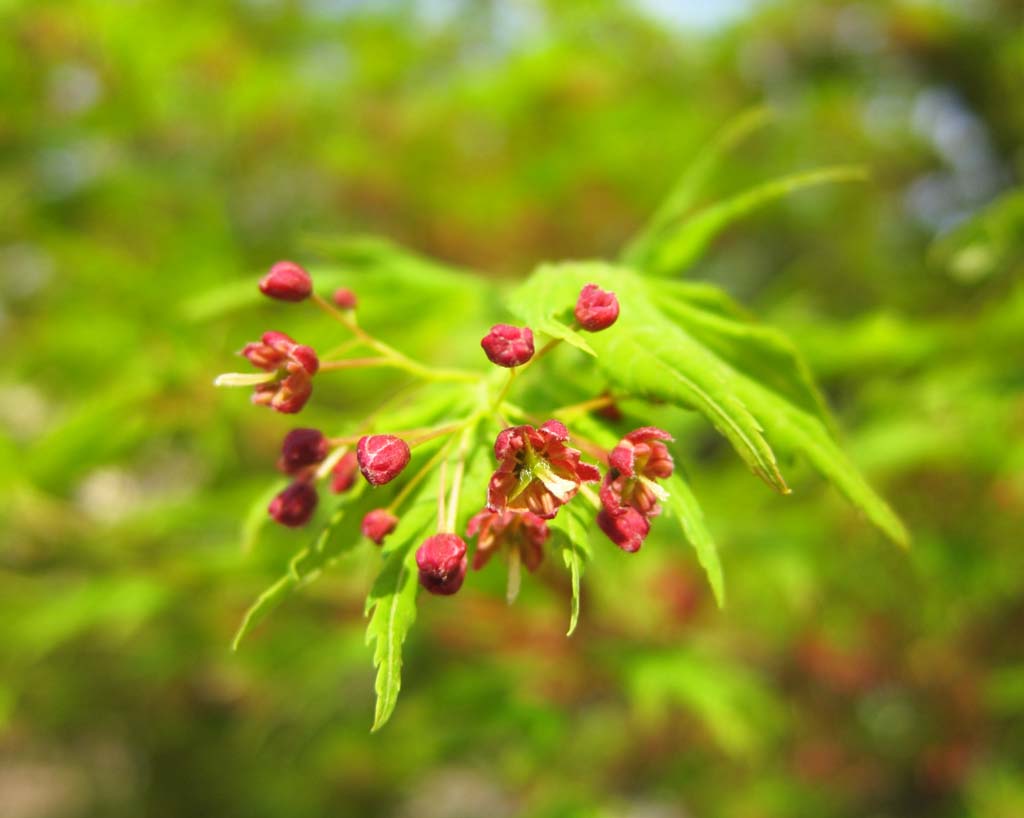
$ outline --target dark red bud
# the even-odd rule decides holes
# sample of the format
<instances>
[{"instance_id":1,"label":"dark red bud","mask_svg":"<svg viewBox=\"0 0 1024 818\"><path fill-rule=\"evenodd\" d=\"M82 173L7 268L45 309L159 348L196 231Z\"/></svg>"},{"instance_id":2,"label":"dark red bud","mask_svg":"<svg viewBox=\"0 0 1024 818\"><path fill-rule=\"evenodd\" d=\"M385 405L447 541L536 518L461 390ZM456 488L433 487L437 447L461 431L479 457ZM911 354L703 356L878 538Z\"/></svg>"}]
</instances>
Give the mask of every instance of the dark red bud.
<instances>
[{"instance_id":1,"label":"dark red bud","mask_svg":"<svg viewBox=\"0 0 1024 818\"><path fill-rule=\"evenodd\" d=\"M329 449L328 441L319 430L310 428L298 428L290 431L286 436L282 444L282 452L278 463L279 469L287 474L295 474L307 467L323 461L327 456Z\"/></svg>"},{"instance_id":2,"label":"dark red bud","mask_svg":"<svg viewBox=\"0 0 1024 818\"><path fill-rule=\"evenodd\" d=\"M598 525L611 541L623 550L629 552L638 551L650 530L650 523L647 517L631 507L624 507L616 513L609 513L606 509L602 509L597 516Z\"/></svg>"},{"instance_id":3,"label":"dark red bud","mask_svg":"<svg viewBox=\"0 0 1024 818\"><path fill-rule=\"evenodd\" d=\"M297 264L289 261L279 261L271 267L269 272L262 278L259 284L259 289L263 294L275 299L292 302L299 302L309 297L312 291L312 281L306 270Z\"/></svg>"},{"instance_id":4,"label":"dark red bud","mask_svg":"<svg viewBox=\"0 0 1024 818\"><path fill-rule=\"evenodd\" d=\"M420 584L431 593L441 595L451 595L458 591L464 580L468 563L466 556L466 544L461 537L450 533L441 533L427 538L417 551L416 556Z\"/></svg>"},{"instance_id":5,"label":"dark red bud","mask_svg":"<svg viewBox=\"0 0 1024 818\"><path fill-rule=\"evenodd\" d=\"M614 293L603 290L594 284L587 284L582 290L579 296L575 307L574 314L582 329L592 332L604 330L614 324L619 314L619 303Z\"/></svg>"},{"instance_id":6,"label":"dark red bud","mask_svg":"<svg viewBox=\"0 0 1024 818\"><path fill-rule=\"evenodd\" d=\"M358 300L352 290L345 288L339 288L334 292L332 297L335 304L341 309L351 310L356 308Z\"/></svg>"},{"instance_id":7,"label":"dark red bud","mask_svg":"<svg viewBox=\"0 0 1024 818\"><path fill-rule=\"evenodd\" d=\"M343 493L351 489L355 481L355 476L358 470L358 464L355 452L349 451L336 463L332 471L331 491L338 494Z\"/></svg>"},{"instance_id":8,"label":"dark red bud","mask_svg":"<svg viewBox=\"0 0 1024 818\"><path fill-rule=\"evenodd\" d=\"M534 341L532 331L527 327L521 328L504 324L493 325L490 331L481 341L481 345L490 361L495 364L509 368L519 366L530 360L534 353Z\"/></svg>"},{"instance_id":9,"label":"dark red bud","mask_svg":"<svg viewBox=\"0 0 1024 818\"><path fill-rule=\"evenodd\" d=\"M409 447L403 440L392 435L372 435L362 437L357 444L357 458L360 470L368 482L374 486L386 484L397 477L409 462L411 455Z\"/></svg>"},{"instance_id":10,"label":"dark red bud","mask_svg":"<svg viewBox=\"0 0 1024 818\"><path fill-rule=\"evenodd\" d=\"M385 537L395 529L399 521L395 515L385 509L375 509L367 513L362 520L361 529L362 534L378 545L382 544Z\"/></svg>"},{"instance_id":11,"label":"dark red bud","mask_svg":"<svg viewBox=\"0 0 1024 818\"><path fill-rule=\"evenodd\" d=\"M268 513L276 522L289 527L296 527L301 526L308 522L316 507L318 499L316 490L309 484L305 482L294 482L277 495L269 504Z\"/></svg>"}]
</instances>

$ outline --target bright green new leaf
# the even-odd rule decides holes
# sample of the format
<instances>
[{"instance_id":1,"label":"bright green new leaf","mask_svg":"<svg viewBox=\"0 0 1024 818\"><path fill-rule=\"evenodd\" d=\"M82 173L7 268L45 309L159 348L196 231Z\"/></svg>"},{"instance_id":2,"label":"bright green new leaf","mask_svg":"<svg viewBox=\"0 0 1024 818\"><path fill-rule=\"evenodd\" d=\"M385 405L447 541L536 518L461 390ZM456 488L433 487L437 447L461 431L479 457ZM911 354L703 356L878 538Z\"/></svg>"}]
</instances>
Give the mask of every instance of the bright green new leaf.
<instances>
[{"instance_id":1,"label":"bright green new leaf","mask_svg":"<svg viewBox=\"0 0 1024 818\"><path fill-rule=\"evenodd\" d=\"M560 548L563 561L570 572L572 592L570 623L567 636L572 635L578 623L580 607L580 580L586 562L590 557L589 534L594 512L583 497L577 497L571 502L563 506L555 518L549 522L549 526L557 533L556 544Z\"/></svg>"},{"instance_id":2,"label":"bright green new leaf","mask_svg":"<svg viewBox=\"0 0 1024 818\"><path fill-rule=\"evenodd\" d=\"M590 342L598 354L597 363L618 392L658 400L700 411L731 443L755 473L779 491L788 492L769 441L777 447L802 454L894 541L905 545L909 538L899 519L865 481L834 440L808 379L791 348L766 342L767 336L752 330L746 338L734 325L712 318L724 310L713 310L701 317L701 298L685 309L687 322L681 324L678 291L660 281L643 278L627 269L599 263L574 263L542 267L514 294L512 306L526 322L557 315L574 301L583 285L593 283L616 292L621 306L620 318L612 328L593 335ZM790 362L772 377L767 376L772 361Z\"/></svg>"}]
</instances>

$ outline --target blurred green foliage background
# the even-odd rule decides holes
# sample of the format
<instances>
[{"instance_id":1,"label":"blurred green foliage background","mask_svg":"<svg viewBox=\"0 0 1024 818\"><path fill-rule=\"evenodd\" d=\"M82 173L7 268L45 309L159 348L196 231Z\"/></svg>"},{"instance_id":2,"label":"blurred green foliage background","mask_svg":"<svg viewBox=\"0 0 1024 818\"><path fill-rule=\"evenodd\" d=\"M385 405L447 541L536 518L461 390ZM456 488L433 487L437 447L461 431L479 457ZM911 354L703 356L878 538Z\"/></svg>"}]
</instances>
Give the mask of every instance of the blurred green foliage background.
<instances>
[{"instance_id":1,"label":"blurred green foliage background","mask_svg":"<svg viewBox=\"0 0 1024 818\"><path fill-rule=\"evenodd\" d=\"M0 382L0 516L0 813L4 816L632 816L965 816L1015 818L1024 814L1024 253L1024 12L1015 0L856 2L598 2L542 0L243 0L192 4L159 0L0 1L0 327L6 352ZM426 600L407 648L402 700L388 728L370 737L372 674L361 603L379 562L368 546L343 559L231 654L229 640L245 607L303 543L302 534L272 531L246 552L241 531L247 514L260 516L280 438L293 423L210 387L240 346L265 328L296 329L303 320L210 297L235 281L246 287L275 259L316 260L336 234L376 233L504 285L544 260L612 255L646 218L682 168L729 118L757 103L772 106L775 124L739 149L713 183L720 196L781 173L841 161L866 165L871 182L800 193L733 228L689 275L718 285L796 338L829 396L853 458L903 515L916 541L908 554L893 548L802 464L785 464L794 495L775 496L699 421L676 446L721 549L730 604L718 612L691 553L666 536L630 558L609 545L588 568L580 629L566 640L567 579L554 558L507 608L496 575L447 601ZM366 323L412 352L474 343L499 307L484 286L458 302L402 290L363 293ZM371 406L387 383L368 379L340 384L308 420L339 425Z\"/></svg>"}]
</instances>

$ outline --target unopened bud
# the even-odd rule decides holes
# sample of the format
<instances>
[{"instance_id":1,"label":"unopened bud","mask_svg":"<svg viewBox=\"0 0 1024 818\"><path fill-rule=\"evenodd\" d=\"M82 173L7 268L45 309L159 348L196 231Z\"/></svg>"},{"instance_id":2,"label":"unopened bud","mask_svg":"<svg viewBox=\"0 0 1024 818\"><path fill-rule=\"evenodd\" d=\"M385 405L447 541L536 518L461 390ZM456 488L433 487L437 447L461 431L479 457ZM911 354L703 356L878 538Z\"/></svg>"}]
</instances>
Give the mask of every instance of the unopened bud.
<instances>
[{"instance_id":1,"label":"unopened bud","mask_svg":"<svg viewBox=\"0 0 1024 818\"><path fill-rule=\"evenodd\" d=\"M342 309L351 310L356 308L358 300L355 294L352 290L345 288L339 288L333 294L332 299L337 306Z\"/></svg>"},{"instance_id":2,"label":"unopened bud","mask_svg":"<svg viewBox=\"0 0 1024 818\"><path fill-rule=\"evenodd\" d=\"M294 482L273 498L268 508L268 513L276 522L289 527L296 527L304 525L312 516L317 504L318 498L316 490L309 484L305 482Z\"/></svg>"},{"instance_id":3,"label":"unopened bud","mask_svg":"<svg viewBox=\"0 0 1024 818\"><path fill-rule=\"evenodd\" d=\"M426 539L416 553L416 560L419 571L419 583L430 593L441 595L451 595L458 591L464 580L467 568L466 544L461 537L450 533L439 533Z\"/></svg>"},{"instance_id":4,"label":"unopened bud","mask_svg":"<svg viewBox=\"0 0 1024 818\"><path fill-rule=\"evenodd\" d=\"M532 331L527 327L522 328L504 324L497 324L492 327L490 331L481 341L481 346L490 361L499 366L510 368L524 364L534 356L534 340Z\"/></svg>"},{"instance_id":5,"label":"unopened bud","mask_svg":"<svg viewBox=\"0 0 1024 818\"><path fill-rule=\"evenodd\" d=\"M358 464L355 452L349 451L336 463L332 471L331 492L338 494L343 493L351 489L354 484L356 474L358 470Z\"/></svg>"},{"instance_id":6,"label":"unopened bud","mask_svg":"<svg viewBox=\"0 0 1024 818\"><path fill-rule=\"evenodd\" d=\"M279 261L272 266L270 270L260 281L259 288L263 294L274 299L292 302L299 302L309 297L312 292L312 281L306 270L297 264L289 261Z\"/></svg>"},{"instance_id":7,"label":"unopened bud","mask_svg":"<svg viewBox=\"0 0 1024 818\"><path fill-rule=\"evenodd\" d=\"M298 428L290 431L286 436L282 444L282 452L278 463L279 469L287 474L296 474L307 467L323 461L328 453L329 443L320 430L309 428Z\"/></svg>"},{"instance_id":8,"label":"unopened bud","mask_svg":"<svg viewBox=\"0 0 1024 818\"><path fill-rule=\"evenodd\" d=\"M397 477L409 462L411 455L409 447L402 439L392 435L369 435L361 438L357 445L357 458L360 470L368 482L374 486L386 484Z\"/></svg>"},{"instance_id":9,"label":"unopened bud","mask_svg":"<svg viewBox=\"0 0 1024 818\"><path fill-rule=\"evenodd\" d=\"M606 509L602 509L597 516L597 524L610 540L624 551L633 552L638 551L650 530L650 523L647 517L635 509L629 507L625 507L616 513L609 513Z\"/></svg>"},{"instance_id":10,"label":"unopened bud","mask_svg":"<svg viewBox=\"0 0 1024 818\"><path fill-rule=\"evenodd\" d=\"M386 509L375 509L367 513L362 520L361 529L362 534L371 540L377 545L381 545L387 535L393 532L399 521L397 517Z\"/></svg>"},{"instance_id":11,"label":"unopened bud","mask_svg":"<svg viewBox=\"0 0 1024 818\"><path fill-rule=\"evenodd\" d=\"M614 293L603 290L594 284L587 284L580 293L575 307L574 314L582 329L592 332L604 330L614 324L619 314L619 303Z\"/></svg>"}]
</instances>

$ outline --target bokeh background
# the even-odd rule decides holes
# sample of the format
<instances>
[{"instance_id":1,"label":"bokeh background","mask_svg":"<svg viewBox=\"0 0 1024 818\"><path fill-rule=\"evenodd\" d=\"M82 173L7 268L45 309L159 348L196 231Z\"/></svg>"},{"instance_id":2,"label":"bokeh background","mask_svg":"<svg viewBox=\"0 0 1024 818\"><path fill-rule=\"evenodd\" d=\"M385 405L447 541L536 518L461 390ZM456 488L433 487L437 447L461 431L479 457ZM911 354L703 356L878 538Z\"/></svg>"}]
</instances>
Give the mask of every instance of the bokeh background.
<instances>
[{"instance_id":1,"label":"bokeh background","mask_svg":"<svg viewBox=\"0 0 1024 818\"><path fill-rule=\"evenodd\" d=\"M0 814L7 818L102 816L629 816L633 818L805 816L1018 818L1024 814L1024 260L1024 12L1016 0L849 2L458 0L244 0L184 4L170 0L7 0L0 5L0 452ZM609 546L588 566L581 628L566 640L568 582L554 559L508 608L495 575L442 604L427 599L408 644L402 698L391 724L371 737L372 675L361 606L379 557L359 548L281 609L234 655L229 640L244 609L304 542L303 535L269 530L244 549L272 481L275 449L291 422L210 387L243 342L281 321L274 305L223 297L283 256L314 263L336 235L373 233L468 270L499 289L543 260L614 255L715 131L741 111L767 103L775 122L737 150L713 181L712 199L782 173L842 161L866 165L871 182L811 191L769 207L728 231L688 276L715 283L796 338L826 390L853 458L903 515L915 539L909 554L895 549L800 463L787 465L794 496L774 496L698 421L677 445L721 550L730 604L717 611L691 553L666 537L629 558ZM369 300L365 319L401 347L426 355L452 322L442 303L414 310L425 323L407 329L417 295L394 291ZM331 393L310 419L342 426L375 399L365 384ZM497 298L481 285L458 316L470 338L495 314Z\"/></svg>"}]
</instances>

